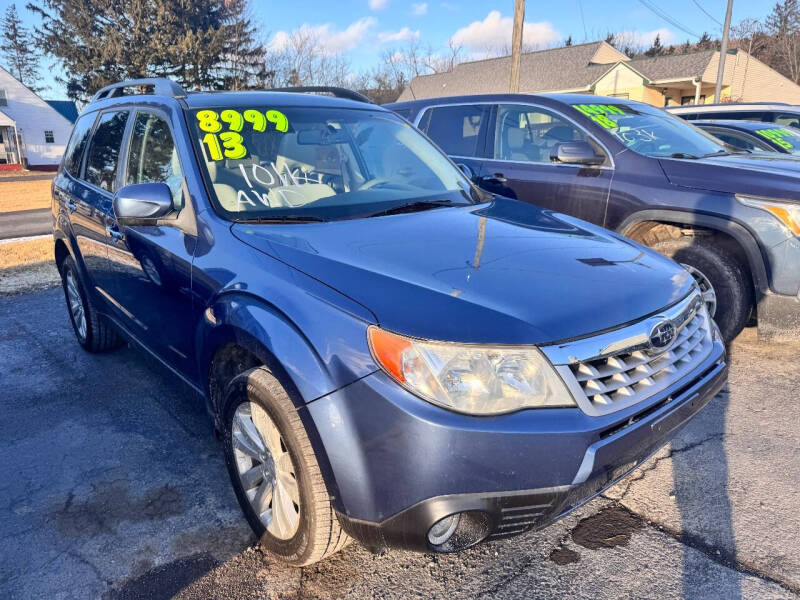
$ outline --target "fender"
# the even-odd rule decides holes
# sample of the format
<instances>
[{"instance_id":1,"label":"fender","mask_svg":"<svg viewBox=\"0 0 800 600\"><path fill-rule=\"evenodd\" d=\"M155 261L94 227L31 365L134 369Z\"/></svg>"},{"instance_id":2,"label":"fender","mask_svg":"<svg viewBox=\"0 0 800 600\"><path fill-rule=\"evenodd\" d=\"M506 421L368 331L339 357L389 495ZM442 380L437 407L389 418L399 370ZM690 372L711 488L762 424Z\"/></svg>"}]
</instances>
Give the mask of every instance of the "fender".
<instances>
[{"instance_id":1,"label":"fender","mask_svg":"<svg viewBox=\"0 0 800 600\"><path fill-rule=\"evenodd\" d=\"M365 335L366 325L360 322L354 327L347 327L355 319L349 315L344 316L344 323L327 321L331 324L331 337L346 336L348 342L340 347L349 347L349 357L338 354L323 356L317 351L317 347L285 313L261 298L247 292L236 290L222 293L213 300L200 318L195 337L202 389L209 390L209 366L215 352L226 344L234 343L243 347L253 354L273 371L283 371L297 392L295 402L299 408L374 371ZM327 315L319 314L320 321Z\"/></svg>"},{"instance_id":2,"label":"fender","mask_svg":"<svg viewBox=\"0 0 800 600\"><path fill-rule=\"evenodd\" d=\"M766 267L766 260L760 247L755 238L746 227L736 222L724 218L690 212L673 210L643 210L628 216L618 227L617 232L624 235L636 224L647 221L654 221L671 222L684 225L696 225L726 234L735 239L745 253L752 276L755 289L763 293L769 292L769 280Z\"/></svg>"}]
</instances>

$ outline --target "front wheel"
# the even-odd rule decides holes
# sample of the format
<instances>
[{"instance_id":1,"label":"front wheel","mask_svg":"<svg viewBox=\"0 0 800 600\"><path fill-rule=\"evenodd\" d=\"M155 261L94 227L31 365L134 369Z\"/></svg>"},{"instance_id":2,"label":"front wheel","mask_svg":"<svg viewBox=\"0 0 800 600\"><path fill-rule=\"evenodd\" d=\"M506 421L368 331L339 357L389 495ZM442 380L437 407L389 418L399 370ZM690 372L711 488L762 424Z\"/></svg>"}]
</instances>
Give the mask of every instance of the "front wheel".
<instances>
[{"instance_id":1,"label":"front wheel","mask_svg":"<svg viewBox=\"0 0 800 600\"><path fill-rule=\"evenodd\" d=\"M725 343L729 343L736 337L746 324L753 306L753 294L747 271L724 247L716 243L714 236L702 237L687 237L659 242L651 246L653 249L671 258L682 265L690 273L697 283L710 314L717 324Z\"/></svg>"},{"instance_id":2,"label":"front wheel","mask_svg":"<svg viewBox=\"0 0 800 600\"><path fill-rule=\"evenodd\" d=\"M334 513L320 469L304 427L286 390L266 367L257 367L236 377L228 387L224 409L223 438L228 469L237 498L248 521L264 548L291 565L302 566L317 562L345 547L350 539L342 530Z\"/></svg>"}]
</instances>

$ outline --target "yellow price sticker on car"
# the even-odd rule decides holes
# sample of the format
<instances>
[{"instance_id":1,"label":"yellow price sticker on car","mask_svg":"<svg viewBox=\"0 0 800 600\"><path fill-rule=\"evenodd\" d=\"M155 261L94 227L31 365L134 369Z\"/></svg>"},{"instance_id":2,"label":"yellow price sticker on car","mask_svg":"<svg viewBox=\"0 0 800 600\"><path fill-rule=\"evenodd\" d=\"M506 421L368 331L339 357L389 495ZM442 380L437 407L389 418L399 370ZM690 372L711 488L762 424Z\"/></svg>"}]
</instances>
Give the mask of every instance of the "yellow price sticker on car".
<instances>
[{"instance_id":1,"label":"yellow price sticker on car","mask_svg":"<svg viewBox=\"0 0 800 600\"><path fill-rule=\"evenodd\" d=\"M618 106L607 104L573 104L572 107L587 116L606 129L613 129L617 128L616 122L607 115L624 115L627 113Z\"/></svg>"},{"instance_id":2,"label":"yellow price sticker on car","mask_svg":"<svg viewBox=\"0 0 800 600\"><path fill-rule=\"evenodd\" d=\"M253 132L261 133L266 132L268 128L284 133L288 131L288 120L283 112L276 110L268 110L264 112L254 109L247 109L242 112L234 109L225 109L220 111L205 109L196 113L199 129L206 133L201 140L206 147L210 158L214 161L220 161L226 159L239 159L247 156L248 151L244 143L244 138L240 133L245 127L245 123L249 124Z\"/></svg>"},{"instance_id":3,"label":"yellow price sticker on car","mask_svg":"<svg viewBox=\"0 0 800 600\"><path fill-rule=\"evenodd\" d=\"M771 141L777 145L787 150L791 150L795 148L795 146L785 138L790 137L798 137L798 134L787 129L779 128L770 128L766 129L755 130L757 134Z\"/></svg>"}]
</instances>

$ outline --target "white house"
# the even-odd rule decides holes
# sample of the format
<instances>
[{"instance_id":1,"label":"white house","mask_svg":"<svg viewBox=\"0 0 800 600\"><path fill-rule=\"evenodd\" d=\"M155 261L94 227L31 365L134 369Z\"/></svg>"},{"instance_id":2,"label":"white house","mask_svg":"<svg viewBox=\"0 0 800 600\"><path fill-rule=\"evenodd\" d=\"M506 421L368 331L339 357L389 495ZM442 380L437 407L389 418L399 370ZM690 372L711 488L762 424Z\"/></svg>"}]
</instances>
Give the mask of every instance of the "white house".
<instances>
[{"instance_id":1,"label":"white house","mask_svg":"<svg viewBox=\"0 0 800 600\"><path fill-rule=\"evenodd\" d=\"M0 66L0 169L15 169L26 163L29 168L46 170L55 169L60 162L72 129L72 123L44 100L17 80L7 71Z\"/></svg>"}]
</instances>

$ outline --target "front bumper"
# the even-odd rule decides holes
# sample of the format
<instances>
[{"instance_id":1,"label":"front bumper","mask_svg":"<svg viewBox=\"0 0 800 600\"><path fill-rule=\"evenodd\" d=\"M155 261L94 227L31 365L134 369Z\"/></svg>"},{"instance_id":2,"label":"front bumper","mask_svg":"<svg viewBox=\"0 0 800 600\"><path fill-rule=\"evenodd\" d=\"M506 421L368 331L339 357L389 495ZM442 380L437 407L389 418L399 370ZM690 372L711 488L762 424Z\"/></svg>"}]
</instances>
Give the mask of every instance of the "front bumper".
<instances>
[{"instance_id":1,"label":"front bumper","mask_svg":"<svg viewBox=\"0 0 800 600\"><path fill-rule=\"evenodd\" d=\"M423 551L440 550L429 545L426 532L440 519L456 513L480 514L485 532L473 541L502 538L545 526L583 504L631 471L669 441L676 431L709 402L725 384L728 370L722 345L717 341L710 355L690 375L651 399L607 416L590 417L578 409L538 409L494 417L472 417L443 410L412 396L379 371L307 406L329 465L329 489L336 490L332 500L342 526L349 534L370 548L399 547Z\"/></svg>"}]
</instances>

